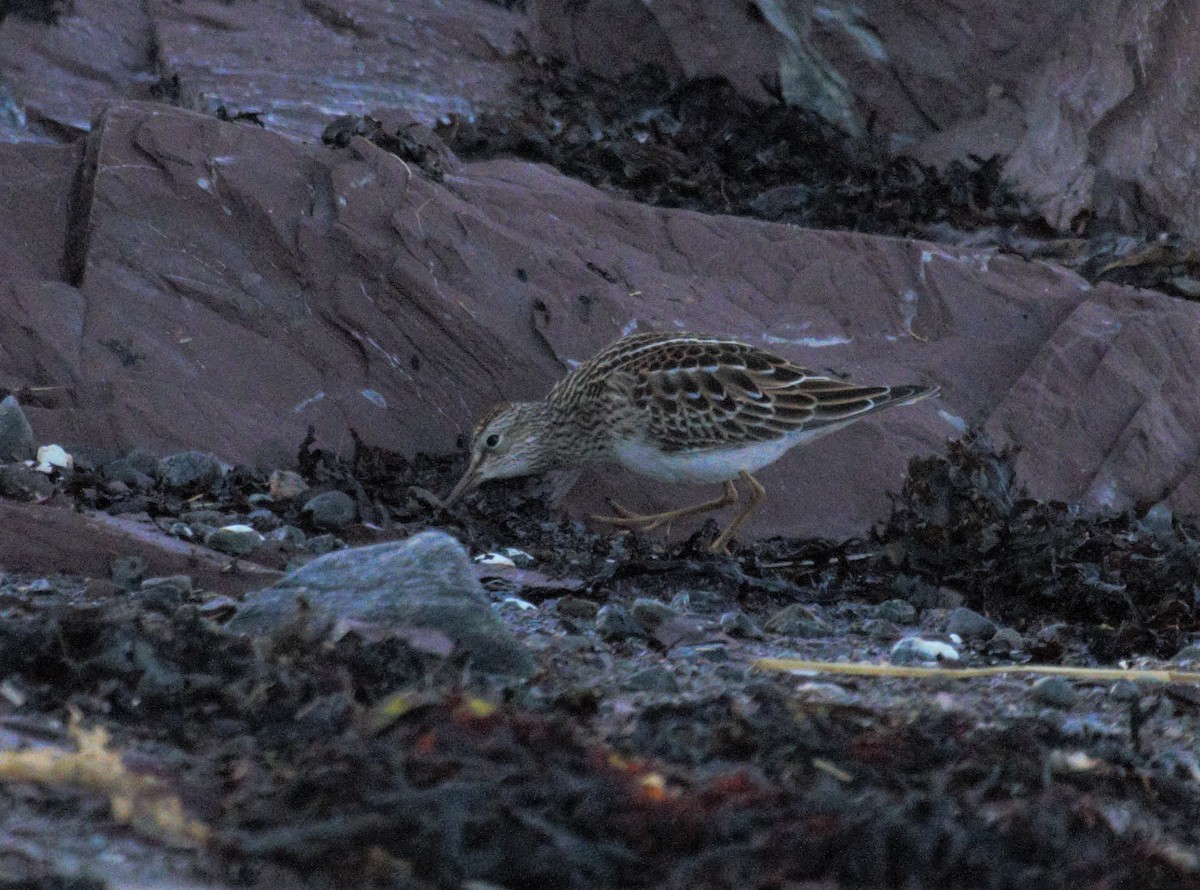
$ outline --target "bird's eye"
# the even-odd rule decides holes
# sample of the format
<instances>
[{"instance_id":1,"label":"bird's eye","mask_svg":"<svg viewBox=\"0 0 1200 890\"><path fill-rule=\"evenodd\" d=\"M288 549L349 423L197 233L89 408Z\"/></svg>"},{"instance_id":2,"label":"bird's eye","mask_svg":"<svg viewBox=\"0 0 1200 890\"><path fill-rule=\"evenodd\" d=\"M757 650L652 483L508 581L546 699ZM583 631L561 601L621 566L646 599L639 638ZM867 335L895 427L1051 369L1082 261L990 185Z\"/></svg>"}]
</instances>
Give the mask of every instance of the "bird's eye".
<instances>
[{"instance_id":1,"label":"bird's eye","mask_svg":"<svg viewBox=\"0 0 1200 890\"><path fill-rule=\"evenodd\" d=\"M501 437L497 434L490 434L485 441L485 446L489 448L495 448L499 443Z\"/></svg>"}]
</instances>

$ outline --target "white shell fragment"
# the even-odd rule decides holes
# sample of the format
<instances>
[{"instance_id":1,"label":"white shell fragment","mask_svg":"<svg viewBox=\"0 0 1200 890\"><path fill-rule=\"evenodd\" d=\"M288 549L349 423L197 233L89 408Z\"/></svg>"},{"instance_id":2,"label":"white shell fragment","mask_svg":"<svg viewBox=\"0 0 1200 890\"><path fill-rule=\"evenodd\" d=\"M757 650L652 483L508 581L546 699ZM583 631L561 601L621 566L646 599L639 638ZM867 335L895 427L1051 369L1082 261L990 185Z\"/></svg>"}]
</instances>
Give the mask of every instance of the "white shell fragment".
<instances>
[{"instance_id":1,"label":"white shell fragment","mask_svg":"<svg viewBox=\"0 0 1200 890\"><path fill-rule=\"evenodd\" d=\"M59 445L54 444L39 447L36 454L36 471L46 474L52 473L56 469L68 470L73 468L73 457Z\"/></svg>"}]
</instances>

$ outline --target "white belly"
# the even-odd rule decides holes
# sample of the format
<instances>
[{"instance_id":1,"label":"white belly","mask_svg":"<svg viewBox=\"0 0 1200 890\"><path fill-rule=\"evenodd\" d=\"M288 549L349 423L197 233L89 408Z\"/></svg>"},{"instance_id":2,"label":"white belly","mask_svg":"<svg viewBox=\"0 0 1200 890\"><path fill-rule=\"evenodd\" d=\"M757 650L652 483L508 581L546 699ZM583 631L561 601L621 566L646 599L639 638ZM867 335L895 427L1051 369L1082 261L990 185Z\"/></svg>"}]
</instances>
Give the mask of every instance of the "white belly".
<instances>
[{"instance_id":1,"label":"white belly","mask_svg":"<svg viewBox=\"0 0 1200 890\"><path fill-rule=\"evenodd\" d=\"M688 483L716 483L736 478L741 470L752 473L772 463L793 447L807 442L840 428L839 424L815 430L799 432L778 440L751 443L729 448L673 452L664 452L642 443L628 443L618 448L617 459L621 466L634 472L665 482Z\"/></svg>"}]
</instances>

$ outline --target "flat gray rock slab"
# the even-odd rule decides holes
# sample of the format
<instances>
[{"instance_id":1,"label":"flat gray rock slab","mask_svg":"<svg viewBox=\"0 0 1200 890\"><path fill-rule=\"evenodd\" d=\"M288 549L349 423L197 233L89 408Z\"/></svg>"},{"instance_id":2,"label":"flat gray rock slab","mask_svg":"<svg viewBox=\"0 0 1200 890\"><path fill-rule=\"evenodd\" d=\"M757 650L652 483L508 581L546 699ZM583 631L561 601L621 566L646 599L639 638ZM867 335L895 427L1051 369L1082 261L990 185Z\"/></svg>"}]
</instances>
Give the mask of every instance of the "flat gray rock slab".
<instances>
[{"instance_id":1,"label":"flat gray rock slab","mask_svg":"<svg viewBox=\"0 0 1200 890\"><path fill-rule=\"evenodd\" d=\"M531 656L494 616L464 548L456 539L440 531L428 530L404 540L334 552L323 556L290 574L268 589L252 592L227 627L234 632L262 634L294 620L302 602L317 621L334 622L342 620L399 628L431 628L442 632L470 655L473 668L487 673L528 676L535 670Z\"/></svg>"}]
</instances>

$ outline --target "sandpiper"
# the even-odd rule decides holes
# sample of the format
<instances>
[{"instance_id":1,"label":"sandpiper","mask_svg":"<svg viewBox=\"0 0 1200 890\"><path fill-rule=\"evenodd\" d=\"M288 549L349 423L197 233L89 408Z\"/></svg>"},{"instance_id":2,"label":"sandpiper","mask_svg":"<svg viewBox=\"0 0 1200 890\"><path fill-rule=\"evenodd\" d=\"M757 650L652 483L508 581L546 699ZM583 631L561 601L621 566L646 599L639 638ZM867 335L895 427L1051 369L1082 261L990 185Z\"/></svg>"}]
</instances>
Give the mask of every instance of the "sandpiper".
<instances>
[{"instance_id":1,"label":"sandpiper","mask_svg":"<svg viewBox=\"0 0 1200 890\"><path fill-rule=\"evenodd\" d=\"M768 351L732 339L684 333L634 333L615 342L563 378L541 402L499 403L478 423L473 435L467 471L444 501L448 507L482 482L592 464L614 464L662 481L684 483L723 483L722 497L662 513L641 514L613 503L616 516L596 516L597 521L649 530L670 522L735 504L740 497L733 480L740 478L748 488L748 502L711 544L712 552L727 554L729 542L766 495L765 489L752 474L797 445L811 441L886 407L909 404L937 394L938 388L918 385L866 386L814 373Z\"/></svg>"}]
</instances>

